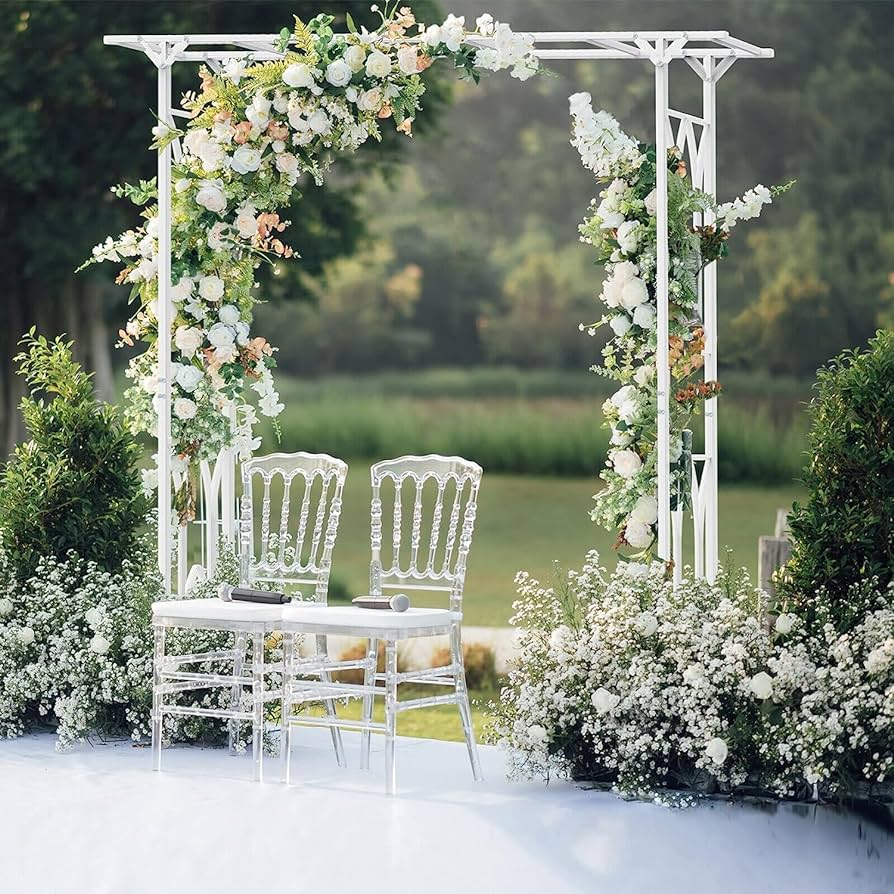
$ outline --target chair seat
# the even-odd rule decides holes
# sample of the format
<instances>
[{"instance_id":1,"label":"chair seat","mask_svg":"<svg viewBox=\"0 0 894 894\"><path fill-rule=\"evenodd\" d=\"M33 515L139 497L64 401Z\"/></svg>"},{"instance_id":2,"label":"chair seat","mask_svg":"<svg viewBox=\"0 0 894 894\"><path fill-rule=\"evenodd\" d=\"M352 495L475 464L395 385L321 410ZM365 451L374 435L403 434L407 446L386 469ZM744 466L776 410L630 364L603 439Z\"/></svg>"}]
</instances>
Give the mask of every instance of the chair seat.
<instances>
[{"instance_id":1,"label":"chair seat","mask_svg":"<svg viewBox=\"0 0 894 894\"><path fill-rule=\"evenodd\" d=\"M176 599L154 602L152 606L153 617L160 617L196 621L204 621L228 624L233 623L262 623L277 622L281 619L283 612L283 605L243 602L226 602L217 598L201 598L197 599Z\"/></svg>"},{"instance_id":2,"label":"chair seat","mask_svg":"<svg viewBox=\"0 0 894 894\"><path fill-rule=\"evenodd\" d=\"M352 606L337 606L294 604L285 607L282 614L283 624L298 630L336 632L363 636L367 630L376 633L389 632L398 639L430 630L445 631L454 623L462 620L462 613L436 608L411 608L404 612L396 612L389 610L360 608Z\"/></svg>"}]
</instances>

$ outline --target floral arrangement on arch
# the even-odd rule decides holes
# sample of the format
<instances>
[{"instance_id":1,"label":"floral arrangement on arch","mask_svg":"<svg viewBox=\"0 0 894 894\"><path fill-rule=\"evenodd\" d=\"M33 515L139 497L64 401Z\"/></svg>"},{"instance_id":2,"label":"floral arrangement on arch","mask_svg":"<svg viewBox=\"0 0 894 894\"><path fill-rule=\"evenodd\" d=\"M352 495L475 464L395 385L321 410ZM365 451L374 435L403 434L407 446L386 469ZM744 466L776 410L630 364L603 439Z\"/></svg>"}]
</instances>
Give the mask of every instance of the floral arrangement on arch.
<instances>
[{"instance_id":1,"label":"floral arrangement on arch","mask_svg":"<svg viewBox=\"0 0 894 894\"><path fill-rule=\"evenodd\" d=\"M451 15L440 25L425 26L395 0L380 11L381 23L374 31L358 30L348 16L349 34L334 34L332 16L322 15L281 32L278 47L283 59L254 63L235 57L219 74L202 67L200 91L184 96L183 106L192 116L184 133L162 122L153 129L156 149L182 138L182 157L173 165L171 314L174 332L172 399L173 468L179 484L175 499L182 523L194 516L196 464L215 459L222 448L233 447L244 459L261 443L253 431L258 418L250 396L254 391L261 414L274 419L283 409L272 377L276 350L265 337L251 334L256 268L262 263L295 254L282 238L288 223L278 213L293 200L300 177L309 174L318 185L336 153L352 153L370 139L381 139L381 127L389 122L409 137L425 91L421 74L437 60L448 60L463 75L477 81L482 72L509 69L512 76L524 81L539 69L531 35L518 34L486 13L477 19L475 32L466 31L464 18ZM142 208L143 224L95 247L88 264L105 261L124 263L116 282L130 284L137 309L120 334L123 343L143 342L147 349L131 361L127 374L134 384L127 390L128 418L135 430L156 434L158 302L157 190L155 180L113 189ZM492 39L492 47L474 47L464 43L468 34ZM146 484L156 484L150 471Z\"/></svg>"},{"instance_id":2,"label":"floral arrangement on arch","mask_svg":"<svg viewBox=\"0 0 894 894\"><path fill-rule=\"evenodd\" d=\"M611 447L601 476L606 486L595 496L591 519L618 533L617 547L632 548L637 558L648 558L657 536L657 380L654 358L657 346L657 284L656 155L654 146L643 145L623 132L615 119L606 111L594 112L588 92L570 96L570 110L573 121L572 145L577 149L584 165L606 186L579 228L582 241L595 247L606 274L600 298L607 309L599 320L580 327L593 335L606 324L613 334L603 351L603 364L592 369L622 386L602 407L607 425L611 430ZM669 355L673 396L670 409L672 497L684 501L688 495L689 470L684 451L684 430L701 403L721 392L719 382L694 380L703 365L704 334L698 315L697 275L705 265L726 255L728 235L738 222L756 218L770 201L793 184L769 189L759 184L731 203L717 205L712 197L693 186L680 150L674 147L668 151ZM693 215L713 210L715 223L693 227Z\"/></svg>"}]
</instances>

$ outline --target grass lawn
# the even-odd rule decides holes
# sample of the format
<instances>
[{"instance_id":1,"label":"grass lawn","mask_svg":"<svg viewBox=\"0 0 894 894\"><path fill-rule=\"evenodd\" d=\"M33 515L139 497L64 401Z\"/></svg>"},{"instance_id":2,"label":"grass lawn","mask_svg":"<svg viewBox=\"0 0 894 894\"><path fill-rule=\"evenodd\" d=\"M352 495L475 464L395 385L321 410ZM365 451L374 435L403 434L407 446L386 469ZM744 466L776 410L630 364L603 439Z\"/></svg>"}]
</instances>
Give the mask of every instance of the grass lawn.
<instances>
[{"instance_id":1,"label":"grass lawn","mask_svg":"<svg viewBox=\"0 0 894 894\"><path fill-rule=\"evenodd\" d=\"M458 708L454 705L439 705L403 712L398 716L397 727L398 735L403 736L451 741L465 741ZM484 708L485 703L498 697L499 692L474 693L470 693L472 703L473 725L477 741L481 742L488 718ZM353 719L360 719L363 705L359 699L352 699L346 704L337 706L338 716ZM423 697L427 695L442 694L441 690L432 692L436 687L420 687L402 686L400 693L401 699ZM374 710L374 721L384 722L384 705L382 699L376 699ZM321 717L324 712L322 706L310 707L308 712ZM300 737L300 728L295 734Z\"/></svg>"},{"instance_id":2,"label":"grass lawn","mask_svg":"<svg viewBox=\"0 0 894 894\"><path fill-rule=\"evenodd\" d=\"M514 595L513 576L521 568L544 580L550 580L555 560L564 568L579 566L587 549L597 548L610 566L614 560L611 550L612 536L591 522L587 515L595 482L590 479L571 479L485 474L479 497L479 509L465 590L465 623L471 625L500 626L507 624ZM756 571L758 535L772 533L776 508L787 507L802 494L797 487L728 486L720 488L721 547L731 547L734 564L746 566L754 576ZM351 463L338 538L333 556L333 575L353 596L368 590L370 484L365 461ZM424 597L414 594L414 604L424 604Z\"/></svg>"}]
</instances>

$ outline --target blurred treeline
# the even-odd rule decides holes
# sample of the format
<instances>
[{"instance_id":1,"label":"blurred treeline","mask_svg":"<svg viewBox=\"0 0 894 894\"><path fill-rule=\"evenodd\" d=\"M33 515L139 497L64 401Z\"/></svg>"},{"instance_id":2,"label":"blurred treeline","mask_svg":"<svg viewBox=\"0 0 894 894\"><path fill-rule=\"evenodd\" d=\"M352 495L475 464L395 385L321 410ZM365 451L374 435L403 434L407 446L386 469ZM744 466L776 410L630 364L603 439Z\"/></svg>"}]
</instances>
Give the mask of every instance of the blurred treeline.
<instances>
[{"instance_id":1,"label":"blurred treeline","mask_svg":"<svg viewBox=\"0 0 894 894\"><path fill-rule=\"evenodd\" d=\"M473 365L584 369L598 358L599 343L578 333L577 323L598 317L599 271L575 229L596 187L568 143L567 95L583 88L642 140L652 138L652 67L639 61L556 62L552 75L521 84L501 74L477 87L457 85L447 106L449 75L439 74L413 141L391 139L339 167L324 190L310 185L291 213L290 241L303 257L264 279L257 329L281 347L280 366L301 374ZM496 0L488 10L523 30L721 29L776 50L776 60L738 61L718 86L718 183L721 202L760 182L768 185L797 178L798 186L758 221L736 231L720 275L721 358L726 367L806 377L843 346L858 344L894 317L894 58L894 3L757 0L583 2L579 0ZM153 69L140 54L101 46L103 32L275 31L295 14L350 10L358 21L369 21L368 2L16 2L0 3L0 94L6 91L0 135L0 255L6 274L4 354L33 319L50 333L64 329L75 334L110 388L108 349L126 312L109 268L75 279L70 272L98 240L133 222L131 210L105 192L112 181L153 174L153 158L146 149L154 99ZM699 112L702 84L681 61L670 69L673 106ZM473 19L481 10L469 0L439 3L439 7ZM1 413L16 396L7 371L2 386ZM434 19L433 3L416 3L420 18ZM192 86L184 64L179 89Z\"/></svg>"}]
</instances>

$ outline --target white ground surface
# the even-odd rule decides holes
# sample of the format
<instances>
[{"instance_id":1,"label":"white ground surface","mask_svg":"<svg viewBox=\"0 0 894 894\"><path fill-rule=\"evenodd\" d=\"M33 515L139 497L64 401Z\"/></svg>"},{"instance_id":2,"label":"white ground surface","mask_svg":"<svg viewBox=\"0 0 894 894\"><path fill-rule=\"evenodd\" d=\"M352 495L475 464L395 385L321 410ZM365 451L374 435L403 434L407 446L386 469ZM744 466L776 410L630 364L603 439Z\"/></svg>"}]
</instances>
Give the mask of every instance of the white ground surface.
<instances>
[{"instance_id":1,"label":"white ground surface","mask_svg":"<svg viewBox=\"0 0 894 894\"><path fill-rule=\"evenodd\" d=\"M291 787L250 782L250 760L220 751L183 747L166 750L164 773L151 773L149 750L127 744L83 746L69 754L55 754L49 735L0 743L0 893L5 894L224 894L228 892L437 894L448 891L475 894L551 894L555 892L756 894L816 892L890 894L894 889L894 839L875 827L828 810L781 808L767 813L752 807L710 804L684 811L622 801L611 795L580 790L570 784L510 783L504 779L501 754L491 748L481 750L486 782L473 784L463 745L408 739L398 741L398 797L382 795L382 749L374 750L372 772L336 768L326 731L298 730ZM357 738L347 737L349 761L357 767ZM270 759L270 777L277 778L278 761Z\"/></svg>"}]
</instances>

